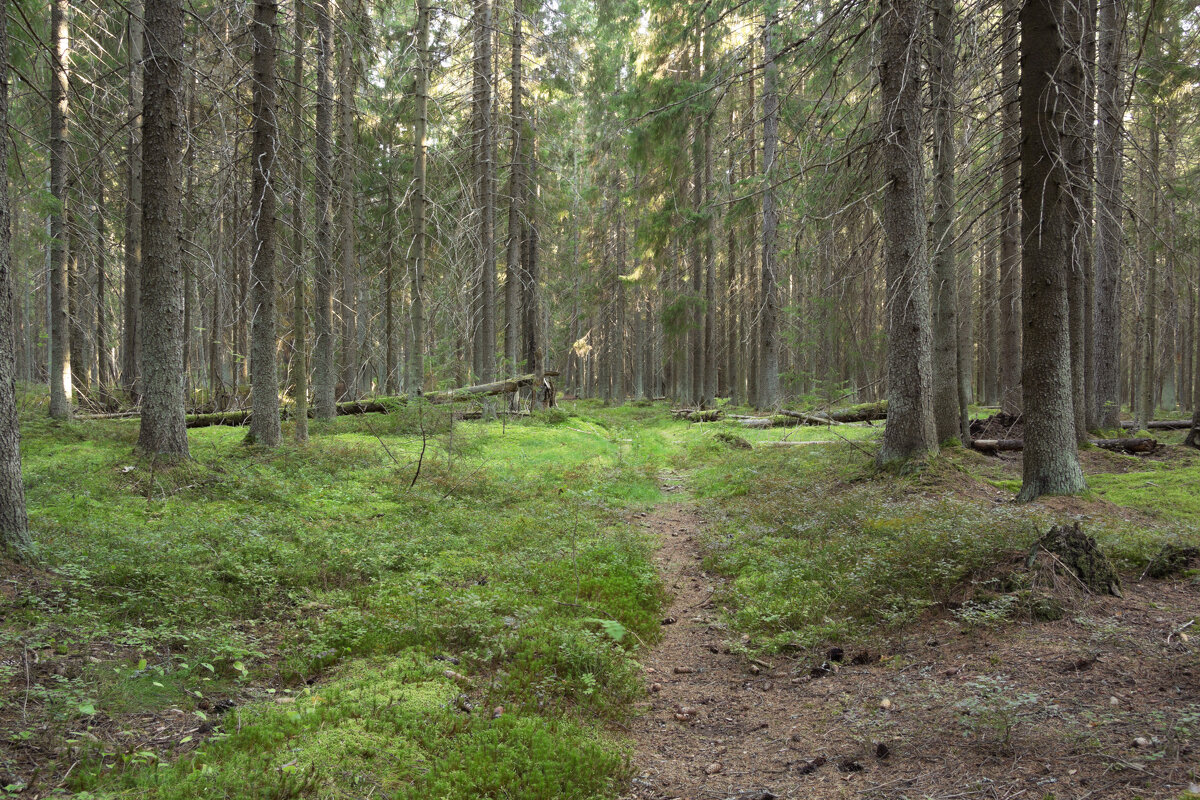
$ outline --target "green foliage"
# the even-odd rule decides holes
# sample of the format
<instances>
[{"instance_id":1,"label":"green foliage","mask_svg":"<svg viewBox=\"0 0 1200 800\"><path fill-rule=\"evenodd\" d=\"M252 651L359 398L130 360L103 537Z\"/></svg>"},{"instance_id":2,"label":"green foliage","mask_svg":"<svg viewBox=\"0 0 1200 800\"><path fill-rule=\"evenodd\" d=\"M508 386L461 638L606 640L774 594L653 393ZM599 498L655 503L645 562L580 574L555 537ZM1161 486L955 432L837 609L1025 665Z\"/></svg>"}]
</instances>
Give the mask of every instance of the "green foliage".
<instances>
[{"instance_id":1,"label":"green foliage","mask_svg":"<svg viewBox=\"0 0 1200 800\"><path fill-rule=\"evenodd\" d=\"M1040 695L1029 692L1019 692L1011 685L1006 676L981 676L965 686L968 695L954 704L961 714L960 720L965 732L979 743L1000 748L1006 752L1010 747L1012 737L1020 722L1029 716L1032 709L1039 703Z\"/></svg>"},{"instance_id":2,"label":"green foliage","mask_svg":"<svg viewBox=\"0 0 1200 800\"><path fill-rule=\"evenodd\" d=\"M628 527L618 514L659 498L656 477L665 449L657 434L635 431L634 420L663 412L586 406L515 421L453 423L437 407L401 407L388 415L364 415L313 426L311 443L268 451L242 447L240 429L215 427L189 432L194 461L164 470L131 455L136 422L108 421L52 425L32 416L23 427L30 509L46 580L26 584L4 608L3 646L25 645L63 663L66 676L36 680L30 692L33 740L44 746L104 721L174 707L216 726L216 738L170 767L170 751L126 751L84 737L73 744L72 790L144 797L329 797L383 790L396 797L465 797L504 790L525 797L592 797L610 794L625 770L622 750L597 725L626 715L642 684L630 649L655 637L663 594L643 536ZM223 716L201 708L231 694L263 698ZM420 477L410 489L425 426L427 451ZM441 673L450 664L471 686L458 687Z\"/></svg>"}]
</instances>

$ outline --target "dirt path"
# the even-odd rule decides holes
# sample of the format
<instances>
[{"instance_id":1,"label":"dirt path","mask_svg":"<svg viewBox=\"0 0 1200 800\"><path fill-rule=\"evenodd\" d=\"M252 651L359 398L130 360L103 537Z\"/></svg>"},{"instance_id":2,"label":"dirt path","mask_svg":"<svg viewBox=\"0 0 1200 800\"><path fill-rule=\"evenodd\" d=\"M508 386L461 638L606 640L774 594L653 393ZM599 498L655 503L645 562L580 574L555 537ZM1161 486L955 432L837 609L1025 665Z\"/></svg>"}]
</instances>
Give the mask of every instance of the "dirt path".
<instances>
[{"instance_id":1,"label":"dirt path","mask_svg":"<svg viewBox=\"0 0 1200 800\"><path fill-rule=\"evenodd\" d=\"M635 743L633 782L623 800L771 800L775 798L886 800L903 797L952 798L1176 798L1200 773L1200 733L1189 720L1200 717L1200 653L1175 634L1194 621L1198 588L1188 581L1131 583L1124 598L1094 598L1063 620L967 632L951 618L936 615L906 629L905 635L875 641L890 657L845 654L844 662L817 676L810 660L757 662L729 652L730 631L717 625L720 611L711 601L721 579L702 570L700 540L704 521L683 497L633 521L660 541L656 564L673 598L664 618L662 641L642 657L650 703L628 726ZM1006 689L991 711L1004 711L1006 699L1035 697L1037 706L1010 714L1002 743L986 725L975 729L958 704L964 699L981 707L978 680L998 680ZM664 492L682 492L681 479L665 474ZM1174 727L1175 735L1152 723L1156 714Z\"/></svg>"},{"instance_id":2,"label":"dirt path","mask_svg":"<svg viewBox=\"0 0 1200 800\"><path fill-rule=\"evenodd\" d=\"M738 798L742 800L789 796L787 775L801 756L790 747L791 727L797 714L788 678L774 675L770 669L728 652L725 631L712 625L716 613L710 605L716 579L702 571L697 537L703 521L687 505L663 506L638 522L661 540L661 548L656 557L667 588L674 596L664 619L663 638L643 659L652 707L631 724L636 746L634 782L626 800L653 798Z\"/></svg>"}]
</instances>

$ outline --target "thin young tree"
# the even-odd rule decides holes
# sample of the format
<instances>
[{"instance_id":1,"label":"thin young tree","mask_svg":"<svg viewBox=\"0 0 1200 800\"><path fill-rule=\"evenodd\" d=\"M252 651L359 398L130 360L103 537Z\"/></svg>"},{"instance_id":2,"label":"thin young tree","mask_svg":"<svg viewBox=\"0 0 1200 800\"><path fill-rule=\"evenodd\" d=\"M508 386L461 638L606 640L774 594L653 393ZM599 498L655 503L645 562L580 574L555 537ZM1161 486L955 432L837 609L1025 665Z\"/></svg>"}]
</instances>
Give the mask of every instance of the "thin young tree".
<instances>
[{"instance_id":1,"label":"thin young tree","mask_svg":"<svg viewBox=\"0 0 1200 800\"><path fill-rule=\"evenodd\" d=\"M251 398L252 412L247 441L270 447L278 446L281 438L280 409L276 355L276 194L277 110L276 87L276 30L278 7L275 0L256 0L254 8L253 35L253 87L252 196L255 244L251 278L252 301Z\"/></svg>"},{"instance_id":2,"label":"thin young tree","mask_svg":"<svg viewBox=\"0 0 1200 800\"><path fill-rule=\"evenodd\" d=\"M0 176L0 554L19 559L27 556L31 547L20 460L20 438L15 398L16 365L14 355L15 331L13 313L13 274L11 252L11 219L7 174ZM0 0L0 131L8 131L8 47L7 26L8 0ZM9 160L9 136L0 136L0 164L7 165Z\"/></svg>"},{"instance_id":3,"label":"thin young tree","mask_svg":"<svg viewBox=\"0 0 1200 800\"><path fill-rule=\"evenodd\" d=\"M67 182L69 167L68 111L70 43L68 26L69 0L53 0L51 7L51 23L52 53L50 98L50 190L55 202L50 221L50 416L55 419L68 419L71 413L72 386L69 309L69 258L66 219L69 194Z\"/></svg>"},{"instance_id":4,"label":"thin young tree","mask_svg":"<svg viewBox=\"0 0 1200 800\"><path fill-rule=\"evenodd\" d=\"M925 185L922 148L921 99L918 79L920 18L923 5L919 0L884 0L880 17L879 61L883 150L881 161L885 166L882 213L888 318L887 384L887 420L883 443L876 460L882 466L901 464L937 452L938 446L932 395L932 343L929 270L924 200Z\"/></svg>"},{"instance_id":5,"label":"thin young tree","mask_svg":"<svg viewBox=\"0 0 1200 800\"><path fill-rule=\"evenodd\" d=\"M314 374L313 379L315 417L322 419L333 419L336 415L332 296L334 271L332 230L333 215L333 30L329 0L316 0L315 7L318 39L317 62L317 92L315 162L315 201L316 207L314 304L315 308Z\"/></svg>"},{"instance_id":6,"label":"thin young tree","mask_svg":"<svg viewBox=\"0 0 1200 800\"><path fill-rule=\"evenodd\" d=\"M141 309L143 335L140 369L143 385L141 421L137 445L143 454L177 459L189 456L185 422L183 356L185 333L183 328L182 195L185 132L182 105L185 92L183 66L184 13L182 0L160 0L146 4L144 50L146 55L143 124L143 175Z\"/></svg>"},{"instance_id":7,"label":"thin young tree","mask_svg":"<svg viewBox=\"0 0 1200 800\"><path fill-rule=\"evenodd\" d=\"M1071 90L1057 79L1067 54L1061 25L1068 0L1026 0L1020 11L1021 45L1020 113L1021 117L1022 302L1023 318L1022 394L1024 421L1023 483L1017 499L1027 502L1045 494L1071 494L1086 488L1077 452L1071 366L1072 355L1069 320L1070 222L1066 207L1070 200L1064 153L1069 101L1059 93Z\"/></svg>"}]
</instances>

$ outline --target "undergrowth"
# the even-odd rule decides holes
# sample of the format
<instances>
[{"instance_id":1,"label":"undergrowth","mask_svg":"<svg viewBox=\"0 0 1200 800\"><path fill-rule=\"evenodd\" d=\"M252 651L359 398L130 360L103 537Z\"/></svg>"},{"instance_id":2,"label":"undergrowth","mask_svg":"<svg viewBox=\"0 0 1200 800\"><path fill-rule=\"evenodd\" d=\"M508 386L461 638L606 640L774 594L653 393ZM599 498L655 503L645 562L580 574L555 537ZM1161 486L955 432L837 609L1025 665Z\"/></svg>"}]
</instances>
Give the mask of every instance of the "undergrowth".
<instances>
[{"instance_id":1,"label":"undergrowth","mask_svg":"<svg viewBox=\"0 0 1200 800\"><path fill-rule=\"evenodd\" d=\"M656 638L664 593L649 555L652 544L623 518L661 501L658 479L664 468L680 471L710 524L705 537L707 565L730 578L718 598L733 629L750 634L752 649L793 650L858 640L909 621L1028 544L1063 512L980 499L970 488L1008 480L975 454L953 447L908 476L881 474L872 466L878 428L858 426L747 429L734 420L691 425L673 420L662 405L575 403L529 418L454 423L449 409L415 404L376 414L311 423L311 443L268 450L243 445L241 429L218 427L189 431L193 460L170 468L133 456L137 423L120 420L50 423L36 393L22 402L24 470L38 559L37 568L9 566L0 587L0 652L15 654L0 661L0 785L21 788L30 761L50 765L37 791L58 787L89 798L479 797L582 798L615 796L630 770L625 744L611 733L643 692L637 652ZM1159 515L1164 524L1150 527L1103 519L1087 528L1127 567L1142 563L1167 539L1195 539L1194 460L1088 478L1097 496ZM986 625L1005 615L987 605Z\"/></svg>"},{"instance_id":2,"label":"undergrowth","mask_svg":"<svg viewBox=\"0 0 1200 800\"><path fill-rule=\"evenodd\" d=\"M877 632L900 627L934 605L946 604L968 584L1025 550L1052 524L1071 517L1053 507L981 500L969 487L986 485L973 473L982 455L950 447L912 475L896 475L874 469L872 444L843 440L829 445L744 451L709 448L694 473L695 494L710 505L711 522L705 544L708 566L730 578L720 598L732 628L753 635L751 648L772 651L810 651L830 643L863 642ZM1139 568L1167 541L1196 540L1195 499L1188 497L1158 525L1141 525L1099 515L1084 525L1118 563ZM1090 477L1093 486L1107 487L1107 498L1135 507L1155 502L1141 487L1157 484L1183 487L1195 468L1161 472L1156 464L1150 471Z\"/></svg>"},{"instance_id":3,"label":"undergrowth","mask_svg":"<svg viewBox=\"0 0 1200 800\"><path fill-rule=\"evenodd\" d=\"M453 423L439 408L313 422L311 443L268 451L243 445L241 429L217 427L189 431L193 461L169 469L132 456L136 422L94 421L53 424L32 413L23 422L24 467L40 567L6 581L0 645L27 658L31 670L2 670L0 786L30 757L74 763L64 788L97 796L164 797L341 797L382 791L397 797L466 797L504 790L526 798L611 796L624 773L625 755L602 725L625 716L641 685L632 650L656 637L662 594L645 539L622 522L621 512L656 502L661 440L650 441L619 413L557 413L554 419ZM139 726L165 718L175 738L147 745Z\"/></svg>"}]
</instances>

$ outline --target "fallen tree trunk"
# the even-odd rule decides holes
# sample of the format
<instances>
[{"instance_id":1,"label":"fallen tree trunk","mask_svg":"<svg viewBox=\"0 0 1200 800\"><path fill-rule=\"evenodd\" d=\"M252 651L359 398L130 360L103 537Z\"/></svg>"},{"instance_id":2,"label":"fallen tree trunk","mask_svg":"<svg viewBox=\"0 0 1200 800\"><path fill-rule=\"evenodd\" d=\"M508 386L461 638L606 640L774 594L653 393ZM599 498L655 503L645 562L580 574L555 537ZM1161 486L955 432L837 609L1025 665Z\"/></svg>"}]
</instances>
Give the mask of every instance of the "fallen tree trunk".
<instances>
[{"instance_id":1,"label":"fallen tree trunk","mask_svg":"<svg viewBox=\"0 0 1200 800\"><path fill-rule=\"evenodd\" d=\"M740 420L744 427L755 428L788 427L802 425L830 425L858 422L872 422L886 419L886 400L878 403L865 404L829 412L798 412L784 409L774 415L763 417L748 417L744 416L732 417Z\"/></svg>"},{"instance_id":2,"label":"fallen tree trunk","mask_svg":"<svg viewBox=\"0 0 1200 800\"><path fill-rule=\"evenodd\" d=\"M1091 440L1090 444L1103 449L1133 453L1146 453L1153 452L1158 444L1156 439L1144 438L1128 438ZM1023 450L1024 444L1023 439L976 439L971 442L972 447L978 450L986 452L1019 451Z\"/></svg>"},{"instance_id":3,"label":"fallen tree trunk","mask_svg":"<svg viewBox=\"0 0 1200 800\"><path fill-rule=\"evenodd\" d=\"M887 401L881 401L877 403L868 403L829 412L820 411L808 412L795 412L784 410L780 413L790 416L801 416L818 420L814 422L809 422L805 424L817 424L867 422L885 420L887 413Z\"/></svg>"},{"instance_id":4,"label":"fallen tree trunk","mask_svg":"<svg viewBox=\"0 0 1200 800\"><path fill-rule=\"evenodd\" d=\"M436 405L467 401L475 398L513 393L534 383L535 377L532 373L504 380L473 386L423 394L422 399ZM386 412L409 401L409 396L402 395L366 401L349 401L336 404L336 411L338 416ZM223 425L237 426L249 423L251 411L238 411L191 415L186 417L186 428L196 428ZM547 378L557 376L556 371L546 371L543 375Z\"/></svg>"},{"instance_id":5,"label":"fallen tree trunk","mask_svg":"<svg viewBox=\"0 0 1200 800\"><path fill-rule=\"evenodd\" d=\"M1146 429L1151 430L1187 430L1192 428L1192 420L1155 420L1147 423ZM1130 421L1125 421L1120 424L1123 429L1131 429L1135 430L1139 427L1136 422Z\"/></svg>"},{"instance_id":6,"label":"fallen tree trunk","mask_svg":"<svg viewBox=\"0 0 1200 800\"><path fill-rule=\"evenodd\" d=\"M713 422L719 420L722 416L722 412L717 409L694 409L683 408L679 409L672 409L672 413L676 418L683 419L693 422Z\"/></svg>"}]
</instances>

